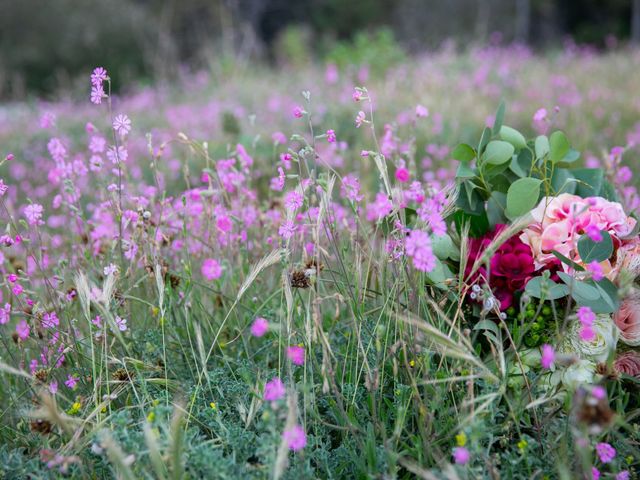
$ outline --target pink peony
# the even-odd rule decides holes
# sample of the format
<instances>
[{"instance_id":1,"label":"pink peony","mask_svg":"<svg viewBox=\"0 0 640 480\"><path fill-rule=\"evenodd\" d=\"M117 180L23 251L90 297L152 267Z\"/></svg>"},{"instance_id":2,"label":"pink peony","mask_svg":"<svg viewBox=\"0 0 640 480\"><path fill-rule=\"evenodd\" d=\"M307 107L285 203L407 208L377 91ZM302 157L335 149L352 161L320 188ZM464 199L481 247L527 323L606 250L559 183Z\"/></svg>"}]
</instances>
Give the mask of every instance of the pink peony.
<instances>
[{"instance_id":1,"label":"pink peony","mask_svg":"<svg viewBox=\"0 0 640 480\"><path fill-rule=\"evenodd\" d=\"M636 346L640 345L640 290L634 289L630 295L623 300L619 309L613 316L613 319L620 332L620 340L624 343L631 346Z\"/></svg>"},{"instance_id":2,"label":"pink peony","mask_svg":"<svg viewBox=\"0 0 640 480\"><path fill-rule=\"evenodd\" d=\"M520 237L522 241L530 246L533 251L536 271L558 261L552 252L557 251L563 255L580 263L577 247L578 240L584 235L588 235L593 238L600 232L607 231L611 236L614 242L614 246L618 248L630 242L626 238L633 230L636 220L626 215L621 204L609 201L600 197L591 197L586 199L570 194L561 194L556 197L545 197L531 213L534 220L523 232ZM607 260L603 265L605 275L610 278L615 278L614 266ZM570 268L563 264L564 269Z\"/></svg>"},{"instance_id":3,"label":"pink peony","mask_svg":"<svg viewBox=\"0 0 640 480\"><path fill-rule=\"evenodd\" d=\"M633 377L640 378L640 353L635 351L628 351L621 354L615 359L614 363L614 367L616 371Z\"/></svg>"}]
</instances>

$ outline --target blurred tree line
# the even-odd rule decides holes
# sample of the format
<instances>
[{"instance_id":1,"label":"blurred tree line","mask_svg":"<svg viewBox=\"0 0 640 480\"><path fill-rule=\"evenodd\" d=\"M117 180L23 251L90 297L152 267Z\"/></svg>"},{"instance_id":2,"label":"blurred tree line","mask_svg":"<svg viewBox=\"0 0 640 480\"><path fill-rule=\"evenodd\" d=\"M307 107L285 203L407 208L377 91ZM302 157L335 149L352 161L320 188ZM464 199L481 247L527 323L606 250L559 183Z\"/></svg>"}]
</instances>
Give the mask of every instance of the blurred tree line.
<instances>
[{"instance_id":1,"label":"blurred tree line","mask_svg":"<svg viewBox=\"0 0 640 480\"><path fill-rule=\"evenodd\" d=\"M348 55L350 46L356 44L355 55L365 62L368 55L358 50L358 41L362 48L381 48L390 56L403 51L414 53L438 47L447 39L462 47L472 42L485 42L498 34L504 42L519 41L541 49L556 45L566 37L598 47L611 47L615 42L640 41L640 0L0 0L0 97L20 98L31 93L47 93L74 82L80 74L85 76L93 65L103 65L117 75L121 84L176 77L181 67L200 68L223 59L260 59L272 63L308 61L312 58L340 58ZM368 42L365 35L373 35L378 42Z\"/></svg>"}]
</instances>

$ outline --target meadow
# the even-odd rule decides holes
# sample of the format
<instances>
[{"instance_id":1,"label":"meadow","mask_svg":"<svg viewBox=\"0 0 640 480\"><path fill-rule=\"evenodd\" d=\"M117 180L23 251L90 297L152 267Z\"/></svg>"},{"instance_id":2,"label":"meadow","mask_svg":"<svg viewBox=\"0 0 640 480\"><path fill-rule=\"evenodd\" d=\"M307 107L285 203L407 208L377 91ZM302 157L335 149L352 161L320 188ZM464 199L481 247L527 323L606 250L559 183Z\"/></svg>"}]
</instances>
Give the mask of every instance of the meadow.
<instances>
[{"instance_id":1,"label":"meadow","mask_svg":"<svg viewBox=\"0 0 640 480\"><path fill-rule=\"evenodd\" d=\"M555 304L553 296L516 297L499 307L470 301L482 291L473 280L480 267L466 258L475 250L474 223L455 216L462 180L474 177L459 170L467 159L456 146L470 143L480 165L485 125L517 148L521 138L499 127L506 124L529 138L546 136L561 130L571 144L557 161L599 169L617 190L617 198L631 218L639 206L635 178L640 137L640 50L599 51L567 44L566 49L540 54L519 46L481 47L460 54L448 48L422 57L389 58L375 65L304 64L275 69L247 64L213 65L210 71L186 74L178 85L124 85L97 66L87 66L86 83L52 101L37 100L0 106L0 214L6 223L1 236L0 327L0 478L450 478L633 478L640 464L640 359L627 352L632 366L624 369L613 349L602 357L587 379L581 371L554 381L543 345L562 345L571 303ZM633 283L632 278L609 297L616 302ZM558 259L578 271L585 270L568 254ZM415 226L424 220L429 237Z\"/></svg>"}]
</instances>

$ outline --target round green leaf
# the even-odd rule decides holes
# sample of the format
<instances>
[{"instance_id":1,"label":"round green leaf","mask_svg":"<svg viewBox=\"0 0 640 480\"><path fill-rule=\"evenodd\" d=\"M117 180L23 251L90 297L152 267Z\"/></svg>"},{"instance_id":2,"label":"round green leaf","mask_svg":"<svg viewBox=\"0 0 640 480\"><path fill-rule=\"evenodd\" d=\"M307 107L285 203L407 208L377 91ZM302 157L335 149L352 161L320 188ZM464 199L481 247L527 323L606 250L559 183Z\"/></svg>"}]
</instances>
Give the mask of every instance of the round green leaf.
<instances>
[{"instance_id":1,"label":"round green leaf","mask_svg":"<svg viewBox=\"0 0 640 480\"><path fill-rule=\"evenodd\" d=\"M578 242L578 252L583 263L590 263L594 261L601 262L610 258L613 252L613 243L611 237L607 231L601 231L602 239L600 242L595 242L587 235L583 235Z\"/></svg>"},{"instance_id":2,"label":"round green leaf","mask_svg":"<svg viewBox=\"0 0 640 480\"><path fill-rule=\"evenodd\" d=\"M568 154L570 150L570 146L568 141L564 133L560 131L556 131L551 135L549 143L550 149L550 157L552 162L556 163L562 160Z\"/></svg>"},{"instance_id":3,"label":"round green leaf","mask_svg":"<svg viewBox=\"0 0 640 480\"><path fill-rule=\"evenodd\" d=\"M526 140L524 136L518 131L508 126L505 125L500 128L500 136L502 140L506 141L515 147L515 149L521 149L526 147Z\"/></svg>"},{"instance_id":4,"label":"round green leaf","mask_svg":"<svg viewBox=\"0 0 640 480\"><path fill-rule=\"evenodd\" d=\"M546 136L541 135L536 138L535 143L535 148L536 158L538 159L542 158L549 153L550 149L549 140Z\"/></svg>"},{"instance_id":5,"label":"round green leaf","mask_svg":"<svg viewBox=\"0 0 640 480\"><path fill-rule=\"evenodd\" d=\"M483 157L484 162L494 165L501 165L510 161L515 151L514 146L507 142L498 140L488 142Z\"/></svg>"},{"instance_id":6,"label":"round green leaf","mask_svg":"<svg viewBox=\"0 0 640 480\"><path fill-rule=\"evenodd\" d=\"M509 188L507 195L507 216L511 218L515 218L525 214L533 209L537 205L540 192L541 179L528 177L516 180Z\"/></svg>"},{"instance_id":7,"label":"round green leaf","mask_svg":"<svg viewBox=\"0 0 640 480\"><path fill-rule=\"evenodd\" d=\"M457 160L461 162L469 162L474 159L476 154L472 147L467 144L462 143L457 145L452 152L452 157Z\"/></svg>"}]
</instances>

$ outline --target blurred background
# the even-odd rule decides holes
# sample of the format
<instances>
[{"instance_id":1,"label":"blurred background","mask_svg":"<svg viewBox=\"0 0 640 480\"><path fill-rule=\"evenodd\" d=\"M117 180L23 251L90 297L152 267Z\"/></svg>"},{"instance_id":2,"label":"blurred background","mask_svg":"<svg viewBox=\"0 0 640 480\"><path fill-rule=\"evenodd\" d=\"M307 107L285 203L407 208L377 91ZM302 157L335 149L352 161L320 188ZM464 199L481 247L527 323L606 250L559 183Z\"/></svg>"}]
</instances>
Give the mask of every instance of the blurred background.
<instances>
[{"instance_id":1,"label":"blurred background","mask_svg":"<svg viewBox=\"0 0 640 480\"><path fill-rule=\"evenodd\" d=\"M406 57L444 48L464 50L473 45L523 43L534 49L547 51L567 47L568 42L599 50L623 48L632 43L640 43L640 0L277 0L0 0L0 98L17 100L35 96L46 98L63 90L71 90L76 82L85 82L90 67L101 64L124 85L132 86L171 81L186 71L196 71L213 67L232 68L243 62L259 62L265 66L294 67L316 62L331 63L339 66L365 64L373 70L384 69Z\"/></svg>"}]
</instances>

